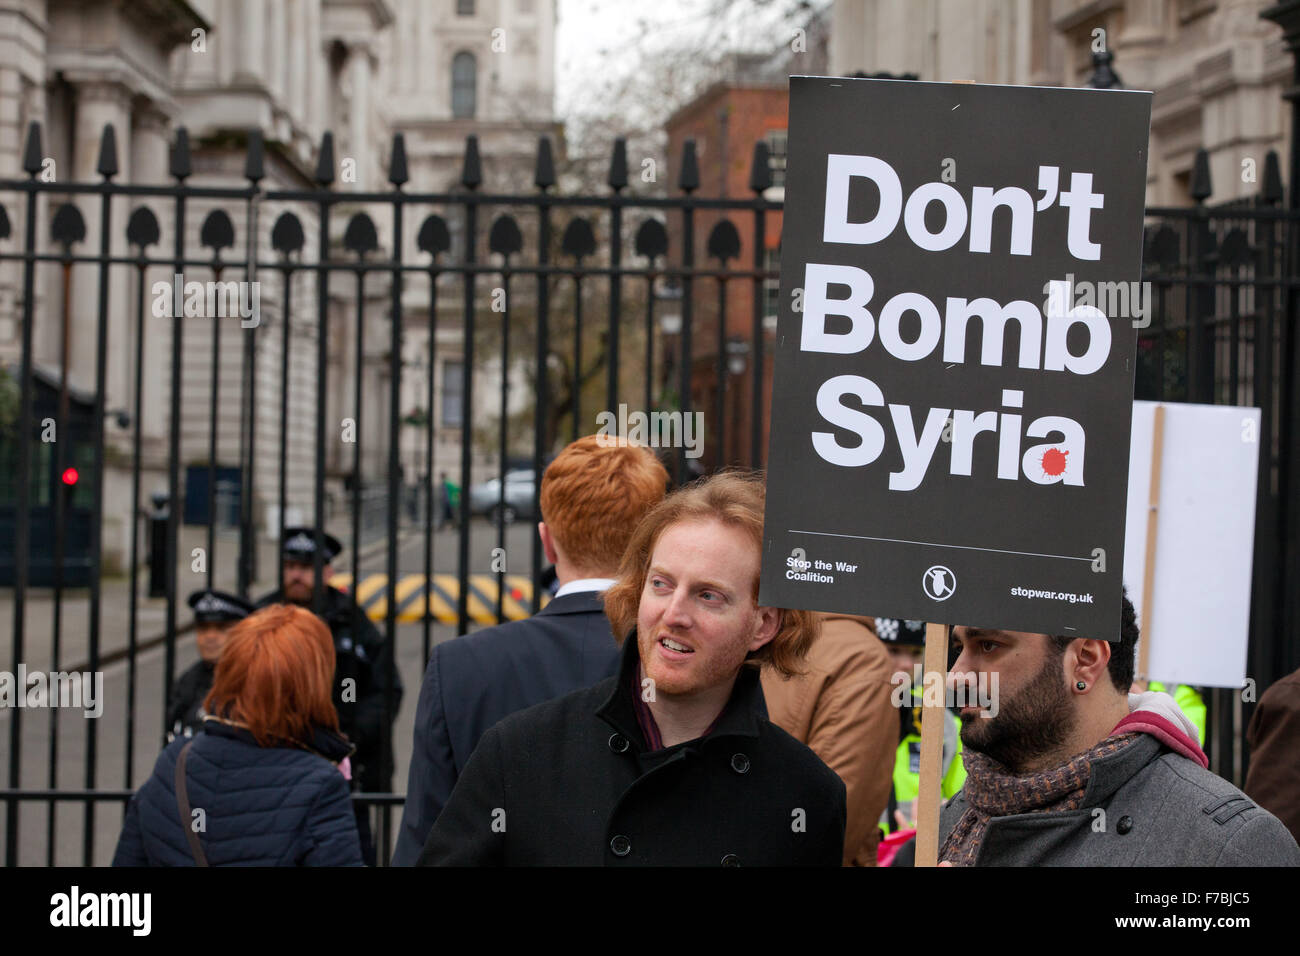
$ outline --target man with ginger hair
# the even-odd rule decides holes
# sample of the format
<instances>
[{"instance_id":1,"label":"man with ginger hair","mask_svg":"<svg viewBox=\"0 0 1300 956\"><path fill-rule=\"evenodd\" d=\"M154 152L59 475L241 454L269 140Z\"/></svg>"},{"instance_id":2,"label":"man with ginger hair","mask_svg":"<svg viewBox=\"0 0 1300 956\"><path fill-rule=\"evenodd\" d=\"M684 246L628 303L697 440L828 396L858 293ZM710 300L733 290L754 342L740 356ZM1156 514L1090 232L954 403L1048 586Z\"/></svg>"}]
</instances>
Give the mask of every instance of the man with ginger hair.
<instances>
[{"instance_id":1,"label":"man with ginger hair","mask_svg":"<svg viewBox=\"0 0 1300 956\"><path fill-rule=\"evenodd\" d=\"M664 497L669 476L651 449L612 436L587 436L568 445L544 471L540 493L541 520L538 531L547 560L555 566L558 586L555 598L533 618L499 625L435 646L427 667L416 714L414 747L402 823L392 863L397 866L413 866L433 825L481 737L491 726L514 712L588 686L615 673L620 655L601 601L601 592L611 585L629 538L642 517Z\"/></svg>"},{"instance_id":2,"label":"man with ginger hair","mask_svg":"<svg viewBox=\"0 0 1300 956\"><path fill-rule=\"evenodd\" d=\"M816 633L812 612L757 605L765 488L759 475L724 473L690 484L664 499L639 524L624 554L616 583L605 595L606 612L624 646L618 675L509 717L486 732L431 833L419 861L421 865L587 865L631 866L840 865L844 839L845 785L812 751L767 719L758 671L765 664L784 674L797 673Z\"/></svg>"}]
</instances>

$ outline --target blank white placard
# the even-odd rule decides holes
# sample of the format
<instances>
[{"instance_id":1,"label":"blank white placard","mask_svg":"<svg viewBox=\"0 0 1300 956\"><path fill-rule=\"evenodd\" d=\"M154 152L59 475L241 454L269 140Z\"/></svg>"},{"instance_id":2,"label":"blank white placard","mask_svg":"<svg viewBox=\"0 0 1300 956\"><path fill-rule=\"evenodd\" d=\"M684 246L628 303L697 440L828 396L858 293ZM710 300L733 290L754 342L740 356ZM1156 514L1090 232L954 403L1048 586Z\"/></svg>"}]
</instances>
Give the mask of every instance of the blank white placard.
<instances>
[{"instance_id":1,"label":"blank white placard","mask_svg":"<svg viewBox=\"0 0 1300 956\"><path fill-rule=\"evenodd\" d=\"M1133 407L1124 564L1124 580L1137 612L1142 642L1149 642L1148 678L1168 683L1238 688L1245 683L1260 435L1260 410L1256 408L1166 403L1155 559L1156 565L1150 627L1142 604L1146 551L1155 403L1137 401Z\"/></svg>"}]
</instances>

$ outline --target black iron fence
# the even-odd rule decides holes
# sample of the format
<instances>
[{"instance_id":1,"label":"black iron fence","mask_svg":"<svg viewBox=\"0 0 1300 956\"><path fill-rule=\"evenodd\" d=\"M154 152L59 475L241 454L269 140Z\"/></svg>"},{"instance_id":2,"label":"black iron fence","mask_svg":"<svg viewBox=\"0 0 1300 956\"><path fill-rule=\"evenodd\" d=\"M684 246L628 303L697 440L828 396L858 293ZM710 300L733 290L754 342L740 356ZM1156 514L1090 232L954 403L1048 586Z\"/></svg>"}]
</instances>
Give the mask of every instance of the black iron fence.
<instances>
[{"instance_id":1,"label":"black iron fence","mask_svg":"<svg viewBox=\"0 0 1300 956\"><path fill-rule=\"evenodd\" d=\"M401 516L438 514L438 432L450 431L459 447L459 531L456 549L458 631L470 629L470 525L474 460L495 457L476 448L475 392L484 344L499 345L499 383L495 468L498 478L523 454L538 475L557 442L595 430L596 405L617 410L620 396L637 406L689 413L702 363L712 363L725 392L727 352L693 343L695 283L717 282L719 342L725 342L728 285L748 282L752 301L752 405L761 406L764 382L763 282L777 277L764 267L766 217L782 207L761 197L771 182L766 144L755 147L751 199L696 198L700 178L692 142L685 149L674 198L630 194L624 143L615 144L604 195L558 196L550 141L539 140L531 194L485 194L476 137L467 140L459 189L438 193L411 192L402 135L391 142L387 192L336 191L332 135L324 134L315 171L299 188L265 189L265 148L259 131L248 133L243 185L194 185L188 133L179 129L169 155L173 185L117 184L116 134L105 127L98 163L99 183L45 182L40 127L28 131L21 179L0 180L0 261L21 267L20 360L11 377L17 407L0 440L8 483L0 483L0 551L12 556L12 662L23 662L35 648L29 607L36 592L53 610L49 654L53 672L66 662L64 555L54 555L52 582L33 576L48 547L64 548L71 515L84 519L88 607L84 668L93 673L114 657L128 663L123 787L137 785L134 752L144 519L142 467L149 453L141 423L151 404L166 404L166 493L156 517L165 598L163 678L148 691L169 697L176 668L179 542L187 508L200 515L208 582L229 544L217 531L235 515L236 590L247 598L258 577L257 507L272 504L281 539L293 496L289 445L311 429L311 524L325 528L339 483L345 489L354 557L382 519L387 581L396 582ZM5 858L17 862L21 806L33 802L47 805L47 863L55 859L55 804L83 804L82 860L93 861L96 804L121 802L127 790L106 790L98 757L98 721L85 720L83 790L58 788L58 711L52 715L45 787L22 780L23 710L9 710ZM196 342L186 338L181 290L162 305L169 327L168 385L151 395L145 379L146 318L158 302L145 278L163 268L181 284L200 274L219 287L259 281L274 287L276 307L232 333L230 322L213 321ZM385 331L387 412L383 428L386 489L364 481L360 430L349 451L331 456L325 410L336 393L350 390L353 426L363 418L365 341L377 324ZM106 656L102 639L106 455L130 472L124 647ZM415 416L402 408L404 308L423 282L429 347L424 410ZM439 323L458 328L461 420L448 430L433 412ZM93 269L94 342L77 339L77 350L94 349L92 381L70 382L71 329L92 298L71 292L73 271ZM530 345L532 422L526 442L509 441L511 369L519 365L512 335ZM131 348L131 408L108 408L106 356L127 344ZM331 349L340 303L352 308L354 363L342 380L331 378ZM84 391L88 426L77 441L42 441L42 421L68 419L68 397ZM186 413L184 371L198 353L208 361L203 418ZM680 313L673 355L655 349L664 283ZM412 424L424 433L418 485L407 480L398 434ZM295 407L290 362L300 347L311 349L313 395ZM61 328L56 369L36 365L35 330ZM737 266L740 240L726 214L752 216L752 269ZM542 596L541 543L532 535L529 567L533 584L527 603L536 611ZM222 329L240 338L238 373L222 368ZM424 521L421 555L425 580L434 574L433 523ZM109 288L119 273L128 276L133 293L122 317ZM686 446L678 444L668 463L678 479L692 475ZM750 464L761 465L762 418L750 419ZM60 482L75 455L84 465L75 499ZM694 249L700 214L717 218L702 257ZM206 429L207 455L183 463L193 431ZM45 270L58 270L60 291L36 306ZM390 645L397 644L397 600L388 600L383 625ZM367 313L367 285L388 297L382 317ZM14 238L5 205L16 194L23 235ZM679 216L679 251L671 263L668 214ZM383 833L395 797L360 795L359 802L383 804ZM130 436L106 436L106 415L128 423ZM504 617L505 568L497 571L496 614ZM189 222L196 208L207 208L194 249ZM422 621L422 658L429 656L432 614ZM297 302L302 279L315 288L306 310ZM459 321L440 306L439 297L459 299ZM123 318L124 337L111 341L110 320ZM58 404L57 415L36 417L41 401ZM584 319L583 303L595 299L602 314ZM496 545L504 549L507 523L497 520ZM114 217L114 199L131 204L129 215ZM315 571L318 601L323 572L318 546ZM230 455L230 420L235 419L237 454ZM269 395L259 383L269 376L279 384ZM268 423L276 453L264 453ZM390 228L383 241L372 212ZM559 338L550 335L560 309Z\"/></svg>"},{"instance_id":2,"label":"black iron fence","mask_svg":"<svg viewBox=\"0 0 1300 956\"><path fill-rule=\"evenodd\" d=\"M1300 619L1296 585L1300 571L1300 496L1297 487L1300 445L1300 330L1298 324L1297 213L1283 207L1284 192L1276 153L1266 155L1257 196L1207 206L1212 191L1208 155L1201 149L1195 160L1190 191L1197 205L1185 208L1148 208L1144 278L1151 283L1151 324L1139 334L1135 398L1260 407L1261 413L1250 632L1246 673L1254 686L1247 691L1211 690L1208 738L1212 769L1241 784L1248 758L1241 743L1253 700L1273 681L1300 667L1300 651L1294 639ZM1217 560L1208 542L1206 561Z\"/></svg>"},{"instance_id":3,"label":"black iron fence","mask_svg":"<svg viewBox=\"0 0 1300 956\"><path fill-rule=\"evenodd\" d=\"M238 493L226 498L236 517L236 588L246 596L257 580L258 501L272 505L282 535L291 500L291 437L310 447L311 524L325 528L333 486L345 487L354 556L368 528L382 522L386 580L397 582L402 513L422 517L417 567L427 579L434 573L434 516L440 514L439 439L451 434L458 451L457 630L469 630L470 520L475 455L501 476L523 456L537 476L558 443L594 430L594 404L707 415L713 464L764 464L768 354L765 284L777 278L768 253L769 218L782 206L762 197L772 181L765 143L755 146L749 198L701 198L694 143L685 146L673 197L630 193L625 148L615 144L604 195L559 196L549 140L539 141L531 193L484 194L477 140L468 138L458 190L410 192L403 139L392 141L387 191L336 191L332 137L325 134L312 183L266 190L261 133L248 133L243 186L193 185L189 142L181 128L170 151L171 186L118 184L114 130L105 128L96 183L44 183L39 127L29 131L21 179L0 180L0 260L21 268L21 354L13 376L17 409L1 445L7 482L0 499L13 528L0 548L12 555L12 663L22 662L34 646L26 612L34 587L52 604L51 671L61 663L62 561L48 584L33 577L40 540L62 548L74 515L85 513L88 599L85 669L102 668L103 521L107 415L126 415L131 435L116 465L130 470L126 643L115 655L128 663L125 769L110 790L97 757L98 721L86 719L82 789L57 786L58 716L53 717L45 787L22 780L22 710L9 711L5 863L17 862L21 807L32 802L48 806L47 860L55 857L55 803L83 804L82 857L92 863L96 804L122 803L139 781L133 772L142 542L142 414L149 403L167 403L165 554L162 677L151 692L169 696L176 663L179 540L182 528L182 433L206 426L210 453L190 470L207 471L205 543L210 569L224 544L216 535L220 422L236 419ZM1145 277L1153 284L1151 324L1140 332L1136 397L1258 405L1263 409L1249 672L1262 688L1300 663L1285 635L1297 633L1298 437L1296 215L1282 211L1275 159L1269 160L1259 200L1208 208L1208 174L1197 181L1197 207L1150 209ZM221 400L221 321L198 343L186 343L180 316L171 316L166 390L148 395L143 379L149 269L226 281L267 281L277 293L262 322L241 329L236 414ZM81 384L88 425L77 440L43 448L38 407L53 400L65 419L77 394L68 379L69 275L78 266L94 272L94 375ZM350 413L363 417L365 338L380 326L386 343L386 423L332 458L325 409L350 390ZM401 408L408 304L422 294L429 345L422 414ZM1212 694L1212 766L1241 780L1241 695ZM450 427L434 412L439 324L456 329L462 371L456 395L460 420ZM210 393L202 423L186 422L182 399L186 349L208 350ZM132 408L108 408L105 357L125 344L131 348ZM475 422L475 391L487 349L499 366L495 422ZM34 329L58 322L64 330L59 375L35 367ZM132 281L126 341L110 341L110 279L122 273ZM350 307L354 365L332 378L338 309ZM382 494L363 481L363 445L378 431L385 464ZM290 360L308 348L310 389L295 407ZM531 609L541 602L542 549L530 536ZM63 294L37 308L38 275L56 269ZM382 809L383 846L399 795L360 795ZM212 207L198 232L200 253L188 242L187 218L196 206ZM694 474L683 442L669 460L677 481ZM404 459L398 436L407 427L423 433L414 457ZM13 237L4 205L15 195L21 207L22 237ZM512 379L531 389L523 414L511 411ZM398 601L388 600L384 636L396 646ZM368 285L387 299L379 320L366 311ZM727 297L739 283L749 300L739 320ZM428 658L433 617L426 612L421 623L422 660ZM677 314L670 337L659 334L666 301ZM53 481L79 466L75 495ZM163 229L155 205L167 214L172 249L161 251ZM750 374L728 371L741 345ZM114 218L113 198L133 205L127 219ZM56 533L43 539L35 525L48 515ZM504 569L498 572L497 616L503 616ZM744 427L749 441L726 443L727 431ZM97 235L89 236L82 209L93 209ZM496 522L496 546L506 545L505 521ZM593 298L600 312L583 316Z\"/></svg>"}]
</instances>

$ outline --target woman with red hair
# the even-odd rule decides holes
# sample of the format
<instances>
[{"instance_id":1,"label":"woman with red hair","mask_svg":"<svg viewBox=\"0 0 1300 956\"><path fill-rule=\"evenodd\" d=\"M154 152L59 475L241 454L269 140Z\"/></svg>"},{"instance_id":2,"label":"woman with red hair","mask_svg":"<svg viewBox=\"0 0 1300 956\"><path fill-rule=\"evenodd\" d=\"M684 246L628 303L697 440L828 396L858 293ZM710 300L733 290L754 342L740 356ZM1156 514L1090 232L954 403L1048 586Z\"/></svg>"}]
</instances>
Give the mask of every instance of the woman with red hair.
<instances>
[{"instance_id":1,"label":"woman with red hair","mask_svg":"<svg viewBox=\"0 0 1300 956\"><path fill-rule=\"evenodd\" d=\"M203 705L208 715L200 734L174 740L159 756L152 775L131 800L113 862L114 866L178 866L197 865L320 866L363 865L346 776L352 745L338 732L338 718L330 696L336 655L327 625L305 608L279 603L251 615L235 625L217 666L213 686Z\"/></svg>"}]
</instances>

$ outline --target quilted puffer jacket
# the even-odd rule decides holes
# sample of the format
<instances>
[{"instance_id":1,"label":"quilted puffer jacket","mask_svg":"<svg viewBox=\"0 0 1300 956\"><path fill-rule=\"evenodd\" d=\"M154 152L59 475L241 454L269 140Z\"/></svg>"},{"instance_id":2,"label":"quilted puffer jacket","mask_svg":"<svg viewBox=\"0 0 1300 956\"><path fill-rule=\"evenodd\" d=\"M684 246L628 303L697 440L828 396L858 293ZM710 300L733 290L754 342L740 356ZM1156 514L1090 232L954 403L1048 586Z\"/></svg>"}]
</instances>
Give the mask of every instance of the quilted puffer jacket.
<instances>
[{"instance_id":1,"label":"quilted puffer jacket","mask_svg":"<svg viewBox=\"0 0 1300 956\"><path fill-rule=\"evenodd\" d=\"M344 738L318 730L311 750L288 746L259 746L249 732L208 718L201 733L172 741L158 757L152 776L131 799L112 866L194 866L195 861L181 823L175 792L175 767L180 749L192 738L186 764L186 787L191 808L202 825L197 831L209 866L361 866L362 858L348 784L336 763L352 749Z\"/></svg>"}]
</instances>

